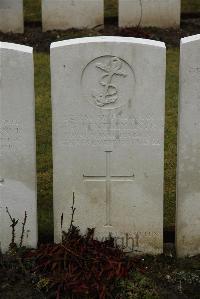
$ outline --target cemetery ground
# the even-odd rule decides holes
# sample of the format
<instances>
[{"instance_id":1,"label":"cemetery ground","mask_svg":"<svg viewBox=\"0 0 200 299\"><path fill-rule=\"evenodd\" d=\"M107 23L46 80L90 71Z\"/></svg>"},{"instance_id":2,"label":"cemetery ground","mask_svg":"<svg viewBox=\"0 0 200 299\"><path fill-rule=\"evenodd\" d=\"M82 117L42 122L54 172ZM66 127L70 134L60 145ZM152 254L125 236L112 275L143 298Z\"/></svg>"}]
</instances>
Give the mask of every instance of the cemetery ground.
<instances>
[{"instance_id":1,"label":"cemetery ground","mask_svg":"<svg viewBox=\"0 0 200 299\"><path fill-rule=\"evenodd\" d=\"M165 221L164 223L166 242L174 241L175 204L176 188L176 149L177 127L178 93L179 42L181 37L199 33L200 29L200 18L183 18L181 30L163 30L151 28L143 29L117 29L117 26L111 25L109 19L105 29L99 28L91 30L70 30L63 32L57 31L42 33L38 23L40 16L39 6L40 1L26 0L26 12L25 19L27 26L24 34L0 34L0 40L33 46L35 51L36 116L37 144L37 166L38 194L39 239L40 243L46 243L53 242L52 185L52 161L51 118L50 89L49 48L50 43L58 40L78 37L100 35L115 35L141 37L163 41L167 43L167 72L166 95L166 118L165 141ZM120 291L115 299L129 299L184 298L193 299L200 298L200 257L181 259L175 259L173 244L166 244L165 255L156 257L146 256L138 258L130 272L130 277L124 281L119 279L116 286ZM32 265L23 265L20 258L1 256L0 261L0 297L4 299L11 298L55 298L55 293L45 291L48 287L48 281L39 275L36 277L28 272L26 267L30 268ZM111 13L107 13L107 17L112 16L115 23L115 14L116 10L110 1L108 7ZM190 12L187 0L183 2L184 13ZM192 3L194 9L200 11L200 4L195 0ZM80 296L79 298L94 299L89 297Z\"/></svg>"}]
</instances>

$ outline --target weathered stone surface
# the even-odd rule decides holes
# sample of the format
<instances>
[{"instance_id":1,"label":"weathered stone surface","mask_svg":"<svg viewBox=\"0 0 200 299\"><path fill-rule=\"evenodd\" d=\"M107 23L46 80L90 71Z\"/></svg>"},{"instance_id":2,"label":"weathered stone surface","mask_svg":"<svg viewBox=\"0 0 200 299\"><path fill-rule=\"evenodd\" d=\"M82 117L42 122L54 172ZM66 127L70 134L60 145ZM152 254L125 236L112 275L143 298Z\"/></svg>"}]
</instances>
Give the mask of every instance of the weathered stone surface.
<instances>
[{"instance_id":1,"label":"weathered stone surface","mask_svg":"<svg viewBox=\"0 0 200 299\"><path fill-rule=\"evenodd\" d=\"M24 29L23 9L23 0L0 0L0 31L5 32L23 33Z\"/></svg>"},{"instance_id":2,"label":"weathered stone surface","mask_svg":"<svg viewBox=\"0 0 200 299\"><path fill-rule=\"evenodd\" d=\"M179 127L178 150L178 166L177 171L178 175L177 186L177 196L176 241L177 252L178 256L195 255L200 253L200 158L200 129L199 131L200 123L200 40L200 35L198 35L182 39L181 44L180 75L180 93L179 116Z\"/></svg>"},{"instance_id":3,"label":"weathered stone surface","mask_svg":"<svg viewBox=\"0 0 200 299\"><path fill-rule=\"evenodd\" d=\"M104 0L46 0L42 0L42 15L43 31L58 29L62 30L70 28L85 28L83 27L92 28L104 24Z\"/></svg>"},{"instance_id":4,"label":"weathered stone surface","mask_svg":"<svg viewBox=\"0 0 200 299\"><path fill-rule=\"evenodd\" d=\"M72 194L75 193L75 225L79 225L83 232L89 227L95 227L97 238L106 238L111 232L119 245L124 245L124 250L153 253L161 253L163 245L163 168L164 134L165 80L165 47L163 43L154 41L132 38L110 37L98 37L71 40L53 43L51 47L52 101L53 107L53 150L54 172L54 209L55 241L59 241L61 237L61 217L63 212L63 228L68 229L71 217Z\"/></svg>"},{"instance_id":5,"label":"weathered stone surface","mask_svg":"<svg viewBox=\"0 0 200 299\"><path fill-rule=\"evenodd\" d=\"M153 26L162 28L175 27L180 27L181 4L181 0L119 0L119 27L132 27L136 26L149 27Z\"/></svg>"},{"instance_id":6,"label":"weathered stone surface","mask_svg":"<svg viewBox=\"0 0 200 299\"><path fill-rule=\"evenodd\" d=\"M6 211L6 207L13 218L18 219L18 223L15 228L16 234L15 242L20 243L20 238L22 230L22 223L24 219L25 211L27 212L27 218L24 235L24 244L28 246L35 247L37 243L37 216L36 193L36 164L35 141L34 98L34 84L33 57L32 48L18 45L0 42L0 47L0 238L1 248L3 251L7 250L12 236L11 221Z\"/></svg>"}]
</instances>

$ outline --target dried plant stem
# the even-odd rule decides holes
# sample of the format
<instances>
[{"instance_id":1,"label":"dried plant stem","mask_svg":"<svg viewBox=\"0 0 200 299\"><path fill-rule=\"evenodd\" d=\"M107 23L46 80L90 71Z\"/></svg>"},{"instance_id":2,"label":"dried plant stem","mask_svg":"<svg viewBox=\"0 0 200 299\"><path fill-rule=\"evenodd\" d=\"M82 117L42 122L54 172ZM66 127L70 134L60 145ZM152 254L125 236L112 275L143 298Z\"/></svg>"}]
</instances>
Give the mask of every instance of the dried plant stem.
<instances>
[{"instance_id":1,"label":"dried plant stem","mask_svg":"<svg viewBox=\"0 0 200 299\"><path fill-rule=\"evenodd\" d=\"M61 219L61 232L63 228L63 222L64 214L62 212Z\"/></svg>"},{"instance_id":2,"label":"dried plant stem","mask_svg":"<svg viewBox=\"0 0 200 299\"><path fill-rule=\"evenodd\" d=\"M70 226L69 230L71 230L73 227L74 219L75 209L76 211L75 204L75 194L73 191L73 203L71 208L72 210L72 214Z\"/></svg>"},{"instance_id":3,"label":"dried plant stem","mask_svg":"<svg viewBox=\"0 0 200 299\"><path fill-rule=\"evenodd\" d=\"M24 237L25 227L27 219L27 212L25 211L24 219L22 223L22 233L21 234L19 247L21 248L23 243Z\"/></svg>"},{"instance_id":4,"label":"dried plant stem","mask_svg":"<svg viewBox=\"0 0 200 299\"><path fill-rule=\"evenodd\" d=\"M16 221L14 217L13 219L8 209L8 207L6 207L6 211L9 216L10 219L12 223L10 226L12 229L12 237L11 244L15 244L15 227L18 223L19 219L17 220Z\"/></svg>"}]
</instances>

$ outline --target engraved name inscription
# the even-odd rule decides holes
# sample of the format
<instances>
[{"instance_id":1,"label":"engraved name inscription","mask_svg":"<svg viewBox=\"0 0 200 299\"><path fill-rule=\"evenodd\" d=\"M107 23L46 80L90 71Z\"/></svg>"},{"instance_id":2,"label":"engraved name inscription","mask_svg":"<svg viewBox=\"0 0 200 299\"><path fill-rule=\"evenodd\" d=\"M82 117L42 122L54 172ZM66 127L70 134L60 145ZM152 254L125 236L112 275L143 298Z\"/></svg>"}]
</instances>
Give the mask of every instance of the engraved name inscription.
<instances>
[{"instance_id":1,"label":"engraved name inscription","mask_svg":"<svg viewBox=\"0 0 200 299\"><path fill-rule=\"evenodd\" d=\"M133 99L134 94L135 76L134 72L130 65L125 61L119 57L106 55L95 59L88 64L83 71L81 81L83 93L84 97L91 103L97 107L104 109L113 109L118 108L126 104Z\"/></svg>"},{"instance_id":2,"label":"engraved name inscription","mask_svg":"<svg viewBox=\"0 0 200 299\"><path fill-rule=\"evenodd\" d=\"M162 134L162 128L158 127L151 118L152 117L141 119L129 118L125 118L114 115L109 118L103 115L99 115L94 118L84 115L76 114L78 115L69 115L65 120L65 122L61 129L65 138L62 142L68 146L91 145L91 146L112 145L118 144L125 145L129 144L148 145L160 145L160 142Z\"/></svg>"}]
</instances>

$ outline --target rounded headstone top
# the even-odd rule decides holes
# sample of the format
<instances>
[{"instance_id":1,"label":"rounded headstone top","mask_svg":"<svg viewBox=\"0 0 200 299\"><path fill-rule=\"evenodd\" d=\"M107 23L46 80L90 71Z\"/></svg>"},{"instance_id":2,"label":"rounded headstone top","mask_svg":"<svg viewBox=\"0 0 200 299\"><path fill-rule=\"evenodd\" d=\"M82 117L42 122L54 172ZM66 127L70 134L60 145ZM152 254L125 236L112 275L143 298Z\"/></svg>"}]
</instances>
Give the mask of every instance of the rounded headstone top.
<instances>
[{"instance_id":1,"label":"rounded headstone top","mask_svg":"<svg viewBox=\"0 0 200 299\"><path fill-rule=\"evenodd\" d=\"M63 47L65 46L81 44L86 43L84 44L91 43L100 43L104 42L111 43L111 42L118 43L128 43L146 45L158 47L165 48L165 43L158 41L146 39L130 37L110 36L101 36L99 37L88 37L72 39L61 41L55 42L51 44L51 49L59 47Z\"/></svg>"},{"instance_id":2,"label":"rounded headstone top","mask_svg":"<svg viewBox=\"0 0 200 299\"><path fill-rule=\"evenodd\" d=\"M4 42L0 42L0 49L5 49L19 51L28 53L32 53L33 52L33 48L28 46L17 44Z\"/></svg>"}]
</instances>

